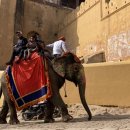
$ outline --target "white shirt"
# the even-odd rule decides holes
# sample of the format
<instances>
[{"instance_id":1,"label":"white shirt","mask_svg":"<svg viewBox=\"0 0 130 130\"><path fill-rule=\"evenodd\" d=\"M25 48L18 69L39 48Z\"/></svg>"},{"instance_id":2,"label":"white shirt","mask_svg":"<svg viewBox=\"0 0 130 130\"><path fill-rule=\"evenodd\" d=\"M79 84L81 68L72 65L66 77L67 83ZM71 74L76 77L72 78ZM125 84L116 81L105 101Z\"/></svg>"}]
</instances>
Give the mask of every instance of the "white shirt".
<instances>
[{"instance_id":1,"label":"white shirt","mask_svg":"<svg viewBox=\"0 0 130 130\"><path fill-rule=\"evenodd\" d=\"M53 47L53 55L58 54L62 55L63 52L67 52L68 51L65 45L65 42L61 40L60 40L58 41L57 41L51 44L47 45L47 47Z\"/></svg>"}]
</instances>

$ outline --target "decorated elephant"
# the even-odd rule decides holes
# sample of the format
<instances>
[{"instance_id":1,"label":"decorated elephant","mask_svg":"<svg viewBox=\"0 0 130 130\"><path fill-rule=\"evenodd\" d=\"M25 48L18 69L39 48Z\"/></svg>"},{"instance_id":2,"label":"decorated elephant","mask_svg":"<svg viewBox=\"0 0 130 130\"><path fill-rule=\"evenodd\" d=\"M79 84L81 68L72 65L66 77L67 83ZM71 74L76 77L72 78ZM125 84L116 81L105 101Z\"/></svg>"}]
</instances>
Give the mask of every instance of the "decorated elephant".
<instances>
[{"instance_id":1,"label":"decorated elephant","mask_svg":"<svg viewBox=\"0 0 130 130\"><path fill-rule=\"evenodd\" d=\"M87 104L85 97L86 79L85 80L84 68L80 61L75 55L71 53L68 53L62 57L55 59L53 63L47 58L48 72L51 84L52 95L48 100L48 105L47 103L48 109L46 112L47 114L45 118L45 122L50 122L54 119L52 117L54 105L60 108L63 122L66 122L72 119L72 117L68 112L67 107L62 98L59 92L60 88L62 87L65 82L65 78L66 79L73 82L79 89L79 93L82 104L87 112L88 114L88 120L91 120L92 116L91 112ZM19 121L17 117L16 109L14 104L10 98L10 96L8 95L4 73L1 80L1 91L0 95L3 91L4 97L4 99L2 109L0 113L0 123L7 123L6 119L8 112L9 109L10 111L10 118L9 123L11 124L15 124L19 123Z\"/></svg>"}]
</instances>

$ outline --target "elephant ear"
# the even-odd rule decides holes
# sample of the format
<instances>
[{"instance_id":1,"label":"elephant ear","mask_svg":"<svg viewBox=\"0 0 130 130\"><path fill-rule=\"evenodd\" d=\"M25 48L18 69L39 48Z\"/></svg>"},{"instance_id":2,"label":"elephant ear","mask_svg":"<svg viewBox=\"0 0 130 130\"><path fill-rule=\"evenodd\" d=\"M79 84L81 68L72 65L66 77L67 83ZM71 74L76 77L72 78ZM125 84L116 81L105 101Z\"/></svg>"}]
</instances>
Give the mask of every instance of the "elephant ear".
<instances>
[{"instance_id":1,"label":"elephant ear","mask_svg":"<svg viewBox=\"0 0 130 130\"><path fill-rule=\"evenodd\" d=\"M62 77L65 77L65 65L63 59L64 58L56 58L58 59L54 59L52 62L52 65L55 72Z\"/></svg>"},{"instance_id":2,"label":"elephant ear","mask_svg":"<svg viewBox=\"0 0 130 130\"><path fill-rule=\"evenodd\" d=\"M64 69L68 66L67 65L75 63L81 63L79 59L75 54L69 52L65 54L61 57L53 60L52 63L53 68L55 72L59 74L60 76L65 77L65 73L66 69Z\"/></svg>"}]
</instances>

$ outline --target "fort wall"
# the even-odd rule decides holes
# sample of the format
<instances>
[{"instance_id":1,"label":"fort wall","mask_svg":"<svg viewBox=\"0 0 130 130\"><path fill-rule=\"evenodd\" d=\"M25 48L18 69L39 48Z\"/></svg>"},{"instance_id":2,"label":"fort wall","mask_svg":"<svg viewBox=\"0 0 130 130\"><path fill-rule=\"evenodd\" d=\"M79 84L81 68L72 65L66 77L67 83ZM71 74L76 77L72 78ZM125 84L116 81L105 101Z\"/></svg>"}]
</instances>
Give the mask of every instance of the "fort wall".
<instances>
[{"instance_id":1,"label":"fort wall","mask_svg":"<svg viewBox=\"0 0 130 130\"><path fill-rule=\"evenodd\" d=\"M9 59L10 55L9 54L11 53L13 42L14 33L15 13L16 4L16 0L1 0L0 3L0 69L6 68L5 67L5 62Z\"/></svg>"},{"instance_id":2,"label":"fort wall","mask_svg":"<svg viewBox=\"0 0 130 130\"><path fill-rule=\"evenodd\" d=\"M59 33L64 34L65 34L68 40L69 45L70 49L78 54L76 55L83 56L87 56L92 55L101 51L104 51L106 55L106 60L109 61L117 61L129 59L130 53L130 44L129 46L130 40L130 24L129 19L130 15L129 10L130 12L130 0L110 0L110 2L108 3L104 1L106 0L86 0L85 2L81 3L80 7L79 7L71 13L66 16L63 24L60 24L59 31Z\"/></svg>"}]
</instances>

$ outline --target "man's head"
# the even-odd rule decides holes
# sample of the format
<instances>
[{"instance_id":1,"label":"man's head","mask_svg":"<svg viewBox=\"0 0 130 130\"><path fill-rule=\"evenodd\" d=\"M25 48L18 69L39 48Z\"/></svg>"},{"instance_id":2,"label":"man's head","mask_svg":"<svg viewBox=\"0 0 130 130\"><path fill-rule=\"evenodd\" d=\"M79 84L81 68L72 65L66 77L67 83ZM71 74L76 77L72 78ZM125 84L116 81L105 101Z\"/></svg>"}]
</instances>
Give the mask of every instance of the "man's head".
<instances>
[{"instance_id":1,"label":"man's head","mask_svg":"<svg viewBox=\"0 0 130 130\"><path fill-rule=\"evenodd\" d=\"M64 36L61 36L57 39L64 41L66 40Z\"/></svg>"},{"instance_id":2,"label":"man's head","mask_svg":"<svg viewBox=\"0 0 130 130\"><path fill-rule=\"evenodd\" d=\"M37 38L35 37L37 36L34 35L30 36L29 41L31 42L35 42Z\"/></svg>"},{"instance_id":3,"label":"man's head","mask_svg":"<svg viewBox=\"0 0 130 130\"><path fill-rule=\"evenodd\" d=\"M19 38L23 35L22 32L23 31L17 31L16 34L17 37Z\"/></svg>"}]
</instances>

